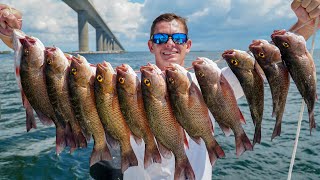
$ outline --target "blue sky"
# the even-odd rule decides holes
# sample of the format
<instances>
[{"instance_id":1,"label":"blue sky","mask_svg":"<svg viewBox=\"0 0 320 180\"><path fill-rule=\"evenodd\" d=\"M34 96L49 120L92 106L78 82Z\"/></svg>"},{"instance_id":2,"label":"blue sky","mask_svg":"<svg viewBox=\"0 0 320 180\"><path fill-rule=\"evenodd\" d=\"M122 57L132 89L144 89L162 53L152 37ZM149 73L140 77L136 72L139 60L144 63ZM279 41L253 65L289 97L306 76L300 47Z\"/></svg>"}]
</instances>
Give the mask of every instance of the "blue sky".
<instances>
[{"instance_id":1,"label":"blue sky","mask_svg":"<svg viewBox=\"0 0 320 180\"><path fill-rule=\"evenodd\" d=\"M239 49L246 50L253 39L263 39L270 40L270 36L274 29L288 29L298 20L290 8L291 0L186 0L92 0L98 11L102 17L127 51L148 51L147 44L149 34L150 26L154 18L165 12L172 12L188 18L189 35L193 42L192 46L192 50L201 50L210 51L230 49ZM78 50L77 14L63 2L59 0L2 0L2 3L8 4L22 11L23 15L23 26L22 30L27 34L37 37L47 46L51 46L55 45L65 51L73 51ZM95 29L89 25L90 50L95 50ZM0 50L4 50L9 49L1 43Z\"/></svg>"}]
</instances>

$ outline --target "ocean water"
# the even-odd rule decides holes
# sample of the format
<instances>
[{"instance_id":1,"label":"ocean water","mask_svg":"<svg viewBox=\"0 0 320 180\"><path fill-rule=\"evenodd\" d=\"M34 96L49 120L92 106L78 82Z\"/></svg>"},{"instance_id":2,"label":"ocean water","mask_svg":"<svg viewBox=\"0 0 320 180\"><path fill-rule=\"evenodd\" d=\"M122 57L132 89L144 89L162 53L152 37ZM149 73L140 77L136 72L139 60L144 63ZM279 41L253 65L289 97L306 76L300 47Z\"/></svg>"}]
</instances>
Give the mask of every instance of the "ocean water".
<instances>
[{"instance_id":1,"label":"ocean water","mask_svg":"<svg viewBox=\"0 0 320 180\"><path fill-rule=\"evenodd\" d=\"M13 54L0 54L0 96L1 108L0 131L0 179L91 179L89 171L89 159L93 145L93 140L88 144L88 148L84 149L78 149L71 155L67 149L58 156L55 153L55 130L54 126L44 126L37 120L38 128L26 133L25 120L25 111L22 105L20 93L15 78L13 64ZM265 106L262 127L262 144L255 144L254 151L246 152L241 157L236 157L235 152L235 148L234 137L225 137L219 127L216 124L215 133L216 139L226 153L226 157L217 161L213 169L213 179L286 179L287 177L293 148L297 125L298 118L302 99L294 83L291 81L287 102L282 124L282 132L280 136L271 141L271 137L276 119L271 117L272 111L272 101L269 86L265 82ZM295 164L293 170L292 179L320 179L320 130L319 125L310 135L307 111L305 108ZM148 52L129 52L121 54L91 54L83 55L92 63L97 63L105 60L110 62L115 67L123 63L126 63L138 70L140 66L153 61L153 56ZM243 97L238 100L238 104L246 120L247 124L243 125L245 131L250 139L253 140L254 129L248 106L246 99ZM192 61L197 57L207 57L214 60L220 59L222 52L191 52L187 57L186 62L186 66L190 66ZM317 68L317 74L319 77L320 65L320 51L315 51L314 55ZM315 107L315 115L316 123L320 124L320 105L318 100ZM222 61L217 64L222 68L227 65Z\"/></svg>"}]
</instances>

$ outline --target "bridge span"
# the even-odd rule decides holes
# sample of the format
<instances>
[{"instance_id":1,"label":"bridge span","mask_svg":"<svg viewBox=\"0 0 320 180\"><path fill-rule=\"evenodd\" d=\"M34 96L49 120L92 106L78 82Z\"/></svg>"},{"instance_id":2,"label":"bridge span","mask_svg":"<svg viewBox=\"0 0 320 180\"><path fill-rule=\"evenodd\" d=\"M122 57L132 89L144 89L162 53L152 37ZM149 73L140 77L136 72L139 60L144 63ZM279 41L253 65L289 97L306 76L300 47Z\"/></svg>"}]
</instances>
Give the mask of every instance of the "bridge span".
<instances>
[{"instance_id":1,"label":"bridge span","mask_svg":"<svg viewBox=\"0 0 320 180\"><path fill-rule=\"evenodd\" d=\"M94 6L90 0L63 0L67 5L77 12L78 16L78 26L79 48L79 52L89 52L89 41L88 24L91 24L96 30L96 51L119 52L126 51L121 44L109 28L96 10Z\"/></svg>"}]
</instances>

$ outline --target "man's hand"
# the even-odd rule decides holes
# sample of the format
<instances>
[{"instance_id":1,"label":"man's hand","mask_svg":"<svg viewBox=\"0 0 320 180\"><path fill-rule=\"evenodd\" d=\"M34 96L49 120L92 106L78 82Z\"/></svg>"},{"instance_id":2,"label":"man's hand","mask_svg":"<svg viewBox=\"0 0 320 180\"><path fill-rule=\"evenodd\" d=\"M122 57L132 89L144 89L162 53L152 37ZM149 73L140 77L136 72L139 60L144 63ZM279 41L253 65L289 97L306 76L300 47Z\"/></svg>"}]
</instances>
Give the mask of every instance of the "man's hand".
<instances>
[{"instance_id":1,"label":"man's hand","mask_svg":"<svg viewBox=\"0 0 320 180\"><path fill-rule=\"evenodd\" d=\"M8 47L13 48L11 37L14 28L15 29L21 29L22 25L22 15L19 11L4 4L0 4L0 37L3 41Z\"/></svg>"},{"instance_id":2,"label":"man's hand","mask_svg":"<svg viewBox=\"0 0 320 180\"><path fill-rule=\"evenodd\" d=\"M297 33L303 36L306 40L313 34L315 21L317 17L320 17L320 0L293 0L292 4L291 2L291 7L298 19L297 23L292 26L289 30ZM320 24L319 22L318 28L320 28ZM310 22L310 23L307 22L311 21Z\"/></svg>"}]
</instances>

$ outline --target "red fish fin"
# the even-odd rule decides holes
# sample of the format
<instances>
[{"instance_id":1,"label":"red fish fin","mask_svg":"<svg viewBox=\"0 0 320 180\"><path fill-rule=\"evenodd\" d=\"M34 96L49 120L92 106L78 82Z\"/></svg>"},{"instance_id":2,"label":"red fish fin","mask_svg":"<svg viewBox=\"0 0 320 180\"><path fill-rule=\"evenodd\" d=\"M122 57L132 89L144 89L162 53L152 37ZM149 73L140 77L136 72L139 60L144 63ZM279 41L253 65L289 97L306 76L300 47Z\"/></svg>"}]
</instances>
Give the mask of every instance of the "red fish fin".
<instances>
[{"instance_id":1,"label":"red fish fin","mask_svg":"<svg viewBox=\"0 0 320 180\"><path fill-rule=\"evenodd\" d=\"M132 148L130 148L130 150L126 152L124 152L121 148L121 168L123 174L129 167L134 166L138 166L138 161L134 152Z\"/></svg>"},{"instance_id":2,"label":"red fish fin","mask_svg":"<svg viewBox=\"0 0 320 180\"><path fill-rule=\"evenodd\" d=\"M225 157L225 154L223 150L217 142L214 137L211 138L209 142L206 142L206 146L208 153L210 161L212 166L214 165L216 160L218 159L216 158L220 158Z\"/></svg>"},{"instance_id":3,"label":"red fish fin","mask_svg":"<svg viewBox=\"0 0 320 180\"><path fill-rule=\"evenodd\" d=\"M43 124L47 126L54 124L53 123L52 119L51 119L42 113L41 111L35 110L36 113L39 119L42 123Z\"/></svg>"},{"instance_id":4,"label":"red fish fin","mask_svg":"<svg viewBox=\"0 0 320 180\"><path fill-rule=\"evenodd\" d=\"M257 143L261 144L261 125L257 125L255 128L255 130L253 142L253 146Z\"/></svg>"},{"instance_id":5,"label":"red fish fin","mask_svg":"<svg viewBox=\"0 0 320 180\"><path fill-rule=\"evenodd\" d=\"M184 144L187 149L189 149L189 144L186 136L186 132L182 129L182 126L181 128L183 131L184 140Z\"/></svg>"},{"instance_id":6,"label":"red fish fin","mask_svg":"<svg viewBox=\"0 0 320 180\"><path fill-rule=\"evenodd\" d=\"M220 124L218 123L223 132L224 132L225 136L228 136L226 137L230 136L231 132L232 132L231 128L226 126L222 124Z\"/></svg>"},{"instance_id":7,"label":"red fish fin","mask_svg":"<svg viewBox=\"0 0 320 180\"><path fill-rule=\"evenodd\" d=\"M313 111L309 111L309 120L310 134L311 136L311 132L313 128L316 128L316 125L314 115L314 111L312 110Z\"/></svg>"},{"instance_id":8,"label":"red fish fin","mask_svg":"<svg viewBox=\"0 0 320 180\"><path fill-rule=\"evenodd\" d=\"M154 143L150 144L145 144L145 148L144 163L144 168L147 169L153 162L157 163L161 163L162 159L161 161L161 156L157 147Z\"/></svg>"},{"instance_id":9,"label":"red fish fin","mask_svg":"<svg viewBox=\"0 0 320 180\"><path fill-rule=\"evenodd\" d=\"M195 102L194 101L193 99L195 98L199 99L197 98L202 98L202 95L200 90L198 86L193 82L192 82L189 89L189 93L191 97L195 97L194 98L190 98L190 102L189 100L190 106L188 107L193 107ZM203 104L205 104L205 103L203 99Z\"/></svg>"},{"instance_id":10,"label":"red fish fin","mask_svg":"<svg viewBox=\"0 0 320 180\"><path fill-rule=\"evenodd\" d=\"M26 127L28 133L32 128L36 129L37 128L35 119L32 106L31 105L23 92L22 90L21 92L23 104L24 108L25 106L26 114Z\"/></svg>"},{"instance_id":11,"label":"red fish fin","mask_svg":"<svg viewBox=\"0 0 320 180\"><path fill-rule=\"evenodd\" d=\"M107 133L107 131L105 131L106 139L106 140L112 149L117 149L119 146L119 141L118 141L112 137L112 136Z\"/></svg>"},{"instance_id":12,"label":"red fish fin","mask_svg":"<svg viewBox=\"0 0 320 180\"><path fill-rule=\"evenodd\" d=\"M199 137L192 137L190 136L191 139L199 145L201 144L201 138Z\"/></svg>"},{"instance_id":13,"label":"red fish fin","mask_svg":"<svg viewBox=\"0 0 320 180\"><path fill-rule=\"evenodd\" d=\"M235 135L236 152L237 157L241 156L246 150L248 150L252 151L253 149L253 147L249 139L244 131L243 132L243 133Z\"/></svg>"},{"instance_id":14,"label":"red fish fin","mask_svg":"<svg viewBox=\"0 0 320 180\"><path fill-rule=\"evenodd\" d=\"M187 157L182 161L177 159L175 161L175 167L174 178L175 180L182 179L195 180L195 175L190 163Z\"/></svg>"},{"instance_id":15,"label":"red fish fin","mask_svg":"<svg viewBox=\"0 0 320 180\"><path fill-rule=\"evenodd\" d=\"M66 123L65 131L66 145L66 146L70 147L70 153L72 153L77 147L74 137L73 133L72 132L70 123Z\"/></svg>"},{"instance_id":16,"label":"red fish fin","mask_svg":"<svg viewBox=\"0 0 320 180\"><path fill-rule=\"evenodd\" d=\"M104 146L102 149L97 149L95 145L95 143L91 154L90 161L90 167L96 163L103 160L107 161L112 160L112 157L108 148L106 144Z\"/></svg>"},{"instance_id":17,"label":"red fish fin","mask_svg":"<svg viewBox=\"0 0 320 180\"><path fill-rule=\"evenodd\" d=\"M239 119L242 124L246 124L245 118L244 117L240 109L238 108L240 118ZM255 122L254 123L255 125Z\"/></svg>"},{"instance_id":18,"label":"red fish fin","mask_svg":"<svg viewBox=\"0 0 320 180\"><path fill-rule=\"evenodd\" d=\"M158 147L161 154L164 158L169 159L172 157L172 152L158 141L157 140Z\"/></svg>"},{"instance_id":19,"label":"red fish fin","mask_svg":"<svg viewBox=\"0 0 320 180\"><path fill-rule=\"evenodd\" d=\"M140 138L136 136L133 134L131 134L133 137L135 141L138 145L141 145L142 141L142 138Z\"/></svg>"},{"instance_id":20,"label":"red fish fin","mask_svg":"<svg viewBox=\"0 0 320 180\"><path fill-rule=\"evenodd\" d=\"M60 125L56 126L56 154L58 155L62 152L66 145L65 129L61 126Z\"/></svg>"},{"instance_id":21,"label":"red fish fin","mask_svg":"<svg viewBox=\"0 0 320 180\"><path fill-rule=\"evenodd\" d=\"M281 132L281 121L279 121L277 120L275 125L271 139L271 142L276 136L280 136Z\"/></svg>"}]
</instances>

